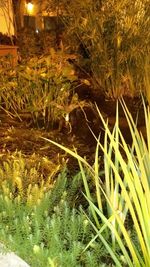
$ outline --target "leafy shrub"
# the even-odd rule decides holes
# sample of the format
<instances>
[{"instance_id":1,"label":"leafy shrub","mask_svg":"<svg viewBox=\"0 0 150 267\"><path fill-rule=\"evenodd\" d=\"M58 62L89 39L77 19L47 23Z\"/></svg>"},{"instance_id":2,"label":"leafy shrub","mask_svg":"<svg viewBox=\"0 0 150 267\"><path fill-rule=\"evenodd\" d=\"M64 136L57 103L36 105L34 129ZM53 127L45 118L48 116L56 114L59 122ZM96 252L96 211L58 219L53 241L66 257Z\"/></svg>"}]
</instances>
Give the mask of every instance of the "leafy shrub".
<instances>
[{"instance_id":1,"label":"leafy shrub","mask_svg":"<svg viewBox=\"0 0 150 267\"><path fill-rule=\"evenodd\" d=\"M18 43L19 49L21 56L22 59L27 61L29 59L32 57L38 56L42 56L44 54L49 54L51 48L56 49L58 48L57 42L57 35L56 30L44 30L36 32L34 29L29 28L22 28L18 33Z\"/></svg>"},{"instance_id":2,"label":"leafy shrub","mask_svg":"<svg viewBox=\"0 0 150 267\"><path fill-rule=\"evenodd\" d=\"M6 62L4 61L0 71L1 73L0 91L1 107L4 110L11 116L17 117L21 120L21 113L27 113L31 114L34 123L38 124L38 121L42 121L42 124L47 128L51 126L61 117L65 117L67 112L67 107L73 102L78 102L78 98L72 98L73 83L75 82L77 78L75 75L72 65L68 63L67 59L62 52L57 53L52 49L49 56L44 56L40 59L36 58L32 58L28 63L24 65L20 65L13 70L6 66Z\"/></svg>"}]
</instances>

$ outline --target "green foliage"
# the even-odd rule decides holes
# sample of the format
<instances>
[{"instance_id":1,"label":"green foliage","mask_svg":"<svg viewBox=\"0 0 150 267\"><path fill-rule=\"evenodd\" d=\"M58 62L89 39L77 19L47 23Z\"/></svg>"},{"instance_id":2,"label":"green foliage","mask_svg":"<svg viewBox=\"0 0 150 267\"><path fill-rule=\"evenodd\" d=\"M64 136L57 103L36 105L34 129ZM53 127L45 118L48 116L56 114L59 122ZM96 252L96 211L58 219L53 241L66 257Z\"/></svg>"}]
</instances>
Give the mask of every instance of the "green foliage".
<instances>
[{"instance_id":1,"label":"green foliage","mask_svg":"<svg viewBox=\"0 0 150 267\"><path fill-rule=\"evenodd\" d=\"M150 107L150 74L149 76L150 70L150 57L146 59L146 62L144 70L145 75L144 79L145 87L145 94L149 105Z\"/></svg>"},{"instance_id":2,"label":"green foliage","mask_svg":"<svg viewBox=\"0 0 150 267\"><path fill-rule=\"evenodd\" d=\"M43 197L40 200L39 198L33 203L30 204L27 197L22 198L15 195L13 191L9 190L7 186L2 183L0 190L0 231L1 241L5 244L7 248L14 251L34 267L65 266L67 267L72 266L84 266L89 267L91 266L98 267L100 260L106 267L105 263L107 255L103 246L95 241L90 248L83 252L85 247L93 236L92 229L83 212L70 207L69 203L73 200L71 188L77 188L82 177L79 175L68 181L66 169L58 175L59 176L53 188L47 192L44 191ZM14 189L12 185L10 189Z\"/></svg>"},{"instance_id":3,"label":"green foliage","mask_svg":"<svg viewBox=\"0 0 150 267\"><path fill-rule=\"evenodd\" d=\"M105 135L105 142L103 146L97 139L99 148L103 151L104 155L105 175L105 191L102 190L107 202L108 208L108 215L105 217L101 209L98 210L96 206L92 204L91 200L88 198L90 204L96 213L102 220L105 228L107 226L113 238L112 241L119 244L123 254L124 262L129 266L149 266L150 252L150 245L149 241L150 236L150 232L146 225L149 224L150 210L148 198L150 191L149 174L150 176L149 139L150 116L149 107L146 111L146 107L144 103L145 122L147 137L146 135L147 140L145 141L141 133L139 133L136 125L124 102L121 103L127 120L132 138L132 145L130 148L126 143L124 138L119 128L118 117L118 111L117 109L116 123L112 134L109 130L99 111L99 114L103 121L106 132ZM128 228L125 226L125 221L127 214L130 214L134 230L136 233L137 238L133 240ZM117 257L117 254L111 251L111 248L108 243L104 242L107 249L118 266L122 266L121 260ZM95 230L102 241L102 227L100 230Z\"/></svg>"},{"instance_id":4,"label":"green foliage","mask_svg":"<svg viewBox=\"0 0 150 267\"><path fill-rule=\"evenodd\" d=\"M55 181L54 179L58 173L63 167L62 163L61 167L59 162L55 164L46 157L40 158L34 154L28 158L21 154L21 152L16 152L2 160L0 164L0 189L2 193L11 199L15 199L19 202L27 202L27 205L32 206L36 203L41 201L43 199L44 195L49 189L53 188Z\"/></svg>"},{"instance_id":5,"label":"green foliage","mask_svg":"<svg viewBox=\"0 0 150 267\"><path fill-rule=\"evenodd\" d=\"M38 33L34 30L36 29L27 28L23 28L18 31L17 38L19 40L17 40L21 57L22 59L29 60L31 57L40 56L44 54L49 54L50 50L50 48L52 48L56 49L57 47L57 39L56 37L57 35L55 30L49 31L43 30L38 32ZM21 26L20 24L19 27Z\"/></svg>"},{"instance_id":6,"label":"green foliage","mask_svg":"<svg viewBox=\"0 0 150 267\"><path fill-rule=\"evenodd\" d=\"M68 63L67 59L62 52L56 53L52 48L49 56L43 56L41 59L35 58L30 59L27 64L18 66L13 70L9 68L5 68L2 66L0 70L1 76L2 78L0 82L0 92L1 108L7 112L11 116L15 116L22 120L21 115L23 113L27 113L31 114L33 120L36 125L40 121L47 128L53 125L60 117L64 117L67 112L65 108L73 102L75 101L75 98L71 97L73 88L73 84L77 78L74 73L73 67ZM76 104L78 100L76 97Z\"/></svg>"},{"instance_id":7,"label":"green foliage","mask_svg":"<svg viewBox=\"0 0 150 267\"><path fill-rule=\"evenodd\" d=\"M141 266L145 267L150 266L150 233L149 229L150 209L149 201L150 189L150 184L149 180L150 174L150 119L150 112L143 101L145 117L146 141L138 130L136 124L133 119L124 102L122 101L122 105L128 124L132 139L131 147L126 143L125 138L119 127L119 123L118 108L116 112L116 122L112 133L109 129L108 125L103 118L99 110L98 111L104 126L105 132L104 144L101 144L100 139L95 137L97 141L97 145L95 155L95 161L92 167L85 159L81 157L75 152L60 145L55 142L51 141L50 142L56 145L77 159L79 164L85 189L85 198L87 199L93 219L86 215L96 233L95 237L90 242L84 251L94 242L96 238L99 238L106 248L115 264L121 267L123 263L126 266ZM95 186L96 203L92 196L92 193L88 181L90 176ZM102 164L99 158L99 153L100 149L103 153L104 156ZM103 163L104 170L100 170ZM119 245L120 251L117 250ZM129 220L129 224L126 222Z\"/></svg>"},{"instance_id":8,"label":"green foliage","mask_svg":"<svg viewBox=\"0 0 150 267\"><path fill-rule=\"evenodd\" d=\"M27 61L32 57L39 56L41 56L43 52L44 54L43 44L43 40L40 32L38 33L36 33L35 29L29 28L21 28L23 29L19 30L17 36L19 49L22 60L23 59ZM20 24L19 27L21 26ZM51 44L46 44L49 45Z\"/></svg>"},{"instance_id":9,"label":"green foliage","mask_svg":"<svg viewBox=\"0 0 150 267\"><path fill-rule=\"evenodd\" d=\"M142 0L131 1L127 0L116 1L106 0L108 1L92 0L78 1L80 0L70 1L62 0L57 4L52 1L47 0L47 4L50 8L62 10L67 17L66 26L66 30L68 38L64 38L69 44L72 51L80 49L80 44L86 57L85 62L81 58L81 66L87 68L87 64L88 64L92 77L93 84L97 89L102 88L108 97L117 98L123 95L133 96L141 90L143 90L144 80L144 75L143 71L147 57L149 58L150 37L149 30L150 26L149 15L149 0L140 1Z\"/></svg>"}]
</instances>

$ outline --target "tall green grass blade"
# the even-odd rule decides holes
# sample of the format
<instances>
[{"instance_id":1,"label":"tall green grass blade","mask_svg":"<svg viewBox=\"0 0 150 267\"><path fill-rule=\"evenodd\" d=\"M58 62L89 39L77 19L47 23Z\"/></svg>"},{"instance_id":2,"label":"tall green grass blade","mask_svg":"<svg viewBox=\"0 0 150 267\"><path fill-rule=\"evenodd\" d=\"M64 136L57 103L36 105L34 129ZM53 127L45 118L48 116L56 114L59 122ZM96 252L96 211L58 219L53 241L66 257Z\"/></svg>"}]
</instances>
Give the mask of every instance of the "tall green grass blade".
<instances>
[{"instance_id":1,"label":"tall green grass blade","mask_svg":"<svg viewBox=\"0 0 150 267\"><path fill-rule=\"evenodd\" d=\"M99 172L99 146L97 141L97 144L95 154L94 170L95 174L94 176L95 180L96 191L96 195L99 209L102 211L103 211L102 202L101 195L101 191L99 185L100 181ZM100 136L98 139L99 141Z\"/></svg>"},{"instance_id":2,"label":"tall green grass blade","mask_svg":"<svg viewBox=\"0 0 150 267\"><path fill-rule=\"evenodd\" d=\"M89 165L85 160L74 152L52 141L45 139L55 145L56 145L77 159L82 173L85 187L86 197L92 212L95 223L92 227L96 230L96 235L92 241L98 236L106 247L115 263L119 260L115 253L115 245L118 244L122 252L128 266L145 267L150 267L150 229L149 225L150 211L150 203L149 199L150 193L150 183L149 179L150 175L150 154L149 147L150 143L149 131L150 117L149 108L147 112L145 105L144 107L146 128L148 137L146 142L143 137L138 131L137 126L126 106L124 101L122 99L121 103L126 117L133 142L131 147L127 144L123 135L119 127L119 118L118 107L116 113L116 123L112 132L109 129L108 124L103 118L99 110L98 113L103 124L105 131L104 145L100 143L100 139L95 137L97 142L94 168ZM85 166L89 171L95 182L97 202L97 206L93 203L90 195L89 186L86 180L87 178L83 166ZM136 234L138 245L133 241L125 225L125 221L128 214L130 214L134 230ZM104 157L104 172L99 172L99 161L98 157L100 149L103 153ZM105 231L109 231L112 239L112 246L111 250L107 240L104 240L102 234L104 235ZM104 215L101 199L103 194L106 201L107 209L106 215ZM104 175L105 180L102 187L101 183L100 175ZM102 229L99 224L99 218L104 222ZM89 218L91 225L93 223ZM122 264L120 262L116 264Z\"/></svg>"},{"instance_id":3,"label":"tall green grass blade","mask_svg":"<svg viewBox=\"0 0 150 267\"><path fill-rule=\"evenodd\" d=\"M94 207L93 208L97 213L100 217L104 223L105 224L106 224L111 231L112 232L114 232L115 237L118 243L120 248L122 251L127 263L129 264L127 265L133 267L133 266L132 262L124 245L124 243L111 221L112 221L112 220L111 216L110 218L106 218L104 214L92 203L90 204ZM109 253L111 253L111 257L113 253L113 258L114 260L114 255L116 259L115 252L111 250L111 252L109 249ZM105 239L105 243L104 243L101 238L102 243L103 242L107 249L108 249L108 241L107 243ZM114 210L114 214L117 219L118 216L117 214L118 212ZM97 234L101 231L98 232L97 228L94 227L96 226L93 227L96 230ZM89 203L91 201L85 196ZM138 266L140 267L137 260L137 265L135 266L139 267ZM93 226L93 224L91 225Z\"/></svg>"}]
</instances>

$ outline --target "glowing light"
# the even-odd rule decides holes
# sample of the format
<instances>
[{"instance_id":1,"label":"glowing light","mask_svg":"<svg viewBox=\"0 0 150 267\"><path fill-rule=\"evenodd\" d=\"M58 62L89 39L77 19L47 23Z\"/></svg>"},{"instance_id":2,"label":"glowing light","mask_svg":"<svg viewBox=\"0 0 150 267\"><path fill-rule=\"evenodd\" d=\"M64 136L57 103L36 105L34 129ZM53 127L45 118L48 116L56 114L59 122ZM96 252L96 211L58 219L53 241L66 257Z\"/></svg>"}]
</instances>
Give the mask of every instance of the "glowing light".
<instances>
[{"instance_id":1,"label":"glowing light","mask_svg":"<svg viewBox=\"0 0 150 267\"><path fill-rule=\"evenodd\" d=\"M27 10L28 14L32 14L34 6L31 2L28 2L26 5Z\"/></svg>"}]
</instances>

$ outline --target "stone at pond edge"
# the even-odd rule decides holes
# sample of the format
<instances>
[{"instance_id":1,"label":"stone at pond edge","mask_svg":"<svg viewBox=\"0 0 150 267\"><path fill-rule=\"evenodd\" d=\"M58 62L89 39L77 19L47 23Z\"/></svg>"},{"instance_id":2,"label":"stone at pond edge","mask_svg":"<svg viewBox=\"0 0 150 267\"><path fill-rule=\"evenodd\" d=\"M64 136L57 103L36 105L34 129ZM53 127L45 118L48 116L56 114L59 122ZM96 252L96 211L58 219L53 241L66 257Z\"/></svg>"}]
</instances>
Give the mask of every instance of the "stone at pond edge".
<instances>
[{"instance_id":1,"label":"stone at pond edge","mask_svg":"<svg viewBox=\"0 0 150 267\"><path fill-rule=\"evenodd\" d=\"M14 253L12 252L8 252L4 251L3 247L4 246L0 244L0 267L30 267L29 265Z\"/></svg>"}]
</instances>

